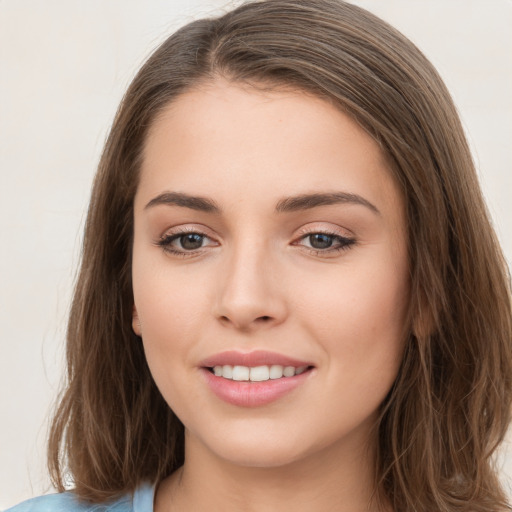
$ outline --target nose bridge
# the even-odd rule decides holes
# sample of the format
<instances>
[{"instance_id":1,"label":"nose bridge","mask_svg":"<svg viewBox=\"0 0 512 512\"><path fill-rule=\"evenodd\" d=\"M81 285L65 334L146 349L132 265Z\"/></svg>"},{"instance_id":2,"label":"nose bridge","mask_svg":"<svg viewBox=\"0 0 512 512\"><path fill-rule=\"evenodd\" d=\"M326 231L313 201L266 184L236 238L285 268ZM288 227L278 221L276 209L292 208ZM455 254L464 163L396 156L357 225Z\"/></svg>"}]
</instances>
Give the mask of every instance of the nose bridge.
<instances>
[{"instance_id":1,"label":"nose bridge","mask_svg":"<svg viewBox=\"0 0 512 512\"><path fill-rule=\"evenodd\" d=\"M223 262L224 268L219 274L218 298L215 314L221 321L229 324L239 329L249 329L259 325L279 324L286 315L286 307L283 289L279 285L275 258L266 241L261 237L255 236L241 240L230 248Z\"/></svg>"}]
</instances>

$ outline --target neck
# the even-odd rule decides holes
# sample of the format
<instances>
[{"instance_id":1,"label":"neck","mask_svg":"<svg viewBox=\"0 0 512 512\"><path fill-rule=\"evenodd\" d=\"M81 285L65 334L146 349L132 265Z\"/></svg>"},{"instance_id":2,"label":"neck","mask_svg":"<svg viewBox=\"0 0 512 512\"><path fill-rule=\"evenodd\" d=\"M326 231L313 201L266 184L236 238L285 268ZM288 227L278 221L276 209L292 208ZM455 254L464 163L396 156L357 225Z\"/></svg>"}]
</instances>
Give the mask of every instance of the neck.
<instances>
[{"instance_id":1,"label":"neck","mask_svg":"<svg viewBox=\"0 0 512 512\"><path fill-rule=\"evenodd\" d=\"M311 456L277 467L251 467L236 465L218 457L197 440L187 434L185 464L161 483L157 491L155 506L155 512L191 512L209 510L222 510L226 512L275 512L284 510L326 512L390 512L390 508L384 504L378 505L374 491L374 469L371 463L374 459L374 450L362 445L358 450L347 450L341 442L339 446L331 446Z\"/></svg>"}]
</instances>

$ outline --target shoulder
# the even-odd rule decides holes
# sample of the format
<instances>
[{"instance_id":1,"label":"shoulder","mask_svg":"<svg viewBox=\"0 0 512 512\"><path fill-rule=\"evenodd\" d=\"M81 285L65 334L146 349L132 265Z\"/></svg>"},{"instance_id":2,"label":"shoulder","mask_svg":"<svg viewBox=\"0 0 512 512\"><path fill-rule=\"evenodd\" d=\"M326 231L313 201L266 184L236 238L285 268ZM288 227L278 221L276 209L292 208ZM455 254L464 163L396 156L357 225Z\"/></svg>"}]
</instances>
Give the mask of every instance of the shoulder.
<instances>
[{"instance_id":1,"label":"shoulder","mask_svg":"<svg viewBox=\"0 0 512 512\"><path fill-rule=\"evenodd\" d=\"M100 504L85 502L80 500L71 492L65 492L65 493L45 495L34 498L21 503L4 512L133 512L133 509L131 496L125 496L120 499L108 503Z\"/></svg>"},{"instance_id":2,"label":"shoulder","mask_svg":"<svg viewBox=\"0 0 512 512\"><path fill-rule=\"evenodd\" d=\"M23 502L13 507L6 510L5 512L153 512L153 487L149 485L144 485L136 490L134 494L127 494L116 500L104 503L92 503L80 500L73 492L67 492L36 497Z\"/></svg>"}]
</instances>

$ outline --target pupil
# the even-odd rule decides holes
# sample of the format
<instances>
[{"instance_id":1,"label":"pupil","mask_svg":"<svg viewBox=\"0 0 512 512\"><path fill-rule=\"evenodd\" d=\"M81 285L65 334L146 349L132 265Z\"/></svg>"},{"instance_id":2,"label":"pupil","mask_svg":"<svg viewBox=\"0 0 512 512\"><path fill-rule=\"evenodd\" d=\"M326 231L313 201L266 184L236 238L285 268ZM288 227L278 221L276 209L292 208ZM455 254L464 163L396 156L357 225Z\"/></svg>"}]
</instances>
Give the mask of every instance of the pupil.
<instances>
[{"instance_id":1,"label":"pupil","mask_svg":"<svg viewBox=\"0 0 512 512\"><path fill-rule=\"evenodd\" d=\"M191 233L193 234L188 234L181 237L181 243L183 248L186 249L192 250L200 248L202 243L202 235Z\"/></svg>"},{"instance_id":2,"label":"pupil","mask_svg":"<svg viewBox=\"0 0 512 512\"><path fill-rule=\"evenodd\" d=\"M310 242L312 247L316 249L324 249L330 247L332 244L332 237L329 235L318 233L317 234L311 235L310 236Z\"/></svg>"}]
</instances>

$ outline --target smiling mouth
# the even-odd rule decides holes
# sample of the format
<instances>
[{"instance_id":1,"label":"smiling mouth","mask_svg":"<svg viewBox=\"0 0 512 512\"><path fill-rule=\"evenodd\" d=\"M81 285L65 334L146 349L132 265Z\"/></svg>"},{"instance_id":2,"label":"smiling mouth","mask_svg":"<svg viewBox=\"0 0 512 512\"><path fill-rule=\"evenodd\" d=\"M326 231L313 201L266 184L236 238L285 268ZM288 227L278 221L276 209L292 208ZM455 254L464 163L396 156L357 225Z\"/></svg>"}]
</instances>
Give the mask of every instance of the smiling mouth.
<instances>
[{"instance_id":1,"label":"smiling mouth","mask_svg":"<svg viewBox=\"0 0 512 512\"><path fill-rule=\"evenodd\" d=\"M211 373L218 377L229 380L245 382L261 382L271 380L286 379L306 372L312 369L312 366L300 366L264 365L252 367L239 365L218 365L206 368Z\"/></svg>"}]
</instances>

